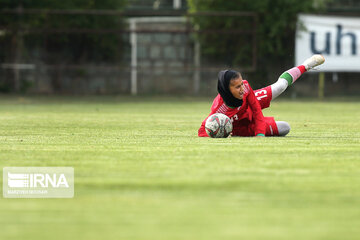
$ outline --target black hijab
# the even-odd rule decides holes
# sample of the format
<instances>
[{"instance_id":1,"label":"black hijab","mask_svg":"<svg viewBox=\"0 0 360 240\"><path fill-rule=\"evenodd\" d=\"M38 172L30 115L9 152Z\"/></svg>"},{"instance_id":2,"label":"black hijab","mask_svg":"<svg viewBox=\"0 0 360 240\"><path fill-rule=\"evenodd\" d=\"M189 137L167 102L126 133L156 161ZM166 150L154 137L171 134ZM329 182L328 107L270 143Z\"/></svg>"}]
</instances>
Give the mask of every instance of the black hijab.
<instances>
[{"instance_id":1,"label":"black hijab","mask_svg":"<svg viewBox=\"0 0 360 240\"><path fill-rule=\"evenodd\" d=\"M234 97L230 91L229 87L230 81L240 75L239 74L239 73L235 71L231 70L224 70L219 72L218 77L218 91L221 96L226 104L227 106L235 108L241 106L243 102L243 100L238 99Z\"/></svg>"}]
</instances>

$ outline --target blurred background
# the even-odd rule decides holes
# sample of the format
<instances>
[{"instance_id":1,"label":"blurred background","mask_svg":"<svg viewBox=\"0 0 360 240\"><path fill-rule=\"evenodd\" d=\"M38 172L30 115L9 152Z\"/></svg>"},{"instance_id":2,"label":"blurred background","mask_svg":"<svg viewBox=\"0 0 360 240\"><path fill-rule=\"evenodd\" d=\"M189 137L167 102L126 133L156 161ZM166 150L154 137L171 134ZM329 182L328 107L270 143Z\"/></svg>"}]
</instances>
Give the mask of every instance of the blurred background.
<instances>
[{"instance_id":1,"label":"blurred background","mask_svg":"<svg viewBox=\"0 0 360 240\"><path fill-rule=\"evenodd\" d=\"M268 85L276 81L281 73L295 65L295 50L297 31L306 30L299 20L298 14L312 14L322 16L340 16L360 18L360 0L234 0L230 1L218 0L67 0L58 1L37 0L0 0L0 94L81 94L164 95L215 96L216 90L217 72L223 69L231 68L242 72L244 78L249 80L254 89ZM314 72L306 75L284 94L290 97L357 96L360 92L360 66L345 70L340 69ZM337 40L352 46L354 51L352 55L353 62L360 58L360 28L355 30L352 36L344 27ZM324 47L317 45L318 52L326 56L330 54Z\"/></svg>"}]
</instances>

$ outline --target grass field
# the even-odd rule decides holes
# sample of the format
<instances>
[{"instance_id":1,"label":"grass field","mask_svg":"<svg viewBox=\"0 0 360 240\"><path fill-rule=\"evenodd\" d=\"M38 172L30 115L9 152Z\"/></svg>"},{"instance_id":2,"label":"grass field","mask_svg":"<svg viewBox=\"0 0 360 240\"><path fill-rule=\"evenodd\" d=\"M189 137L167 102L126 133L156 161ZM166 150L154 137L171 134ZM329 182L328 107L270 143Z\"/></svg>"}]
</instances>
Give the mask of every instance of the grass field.
<instances>
[{"instance_id":1,"label":"grass field","mask_svg":"<svg viewBox=\"0 0 360 240\"><path fill-rule=\"evenodd\" d=\"M289 122L292 128L290 134L283 138L241 138L213 139L197 137L197 129L210 108L211 99L143 98L139 99L115 97L84 98L4 97L0 98L0 167L11 166L70 166L75 168L75 197L71 199L12 199L0 198L0 240L21 239L137 239L148 240L207 239L288 239L360 239L360 102L356 100L320 102L304 101L278 101L264 111L264 115Z\"/></svg>"}]
</instances>

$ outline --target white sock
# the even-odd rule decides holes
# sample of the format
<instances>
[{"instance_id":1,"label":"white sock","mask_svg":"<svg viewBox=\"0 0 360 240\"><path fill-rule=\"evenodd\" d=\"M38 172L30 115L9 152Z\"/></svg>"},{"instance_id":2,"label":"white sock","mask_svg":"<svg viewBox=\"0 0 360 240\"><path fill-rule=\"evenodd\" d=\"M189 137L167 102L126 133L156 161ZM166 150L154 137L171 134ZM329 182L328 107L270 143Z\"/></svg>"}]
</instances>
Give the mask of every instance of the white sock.
<instances>
[{"instance_id":1,"label":"white sock","mask_svg":"<svg viewBox=\"0 0 360 240\"><path fill-rule=\"evenodd\" d=\"M285 91L288 86L288 82L287 80L283 78L279 78L278 81L271 85L272 95L272 99L274 99L280 95L281 93Z\"/></svg>"},{"instance_id":2,"label":"white sock","mask_svg":"<svg viewBox=\"0 0 360 240\"><path fill-rule=\"evenodd\" d=\"M277 82L272 85L271 84L272 94L272 99L274 99L280 95L281 93L285 91L288 86L293 84L304 72L306 72L305 66L301 65L300 66L294 67L288 70L281 74Z\"/></svg>"},{"instance_id":3,"label":"white sock","mask_svg":"<svg viewBox=\"0 0 360 240\"><path fill-rule=\"evenodd\" d=\"M288 134L290 130L291 129L289 124L287 122L283 121L276 121L276 123L278 130L279 136L284 136Z\"/></svg>"}]
</instances>

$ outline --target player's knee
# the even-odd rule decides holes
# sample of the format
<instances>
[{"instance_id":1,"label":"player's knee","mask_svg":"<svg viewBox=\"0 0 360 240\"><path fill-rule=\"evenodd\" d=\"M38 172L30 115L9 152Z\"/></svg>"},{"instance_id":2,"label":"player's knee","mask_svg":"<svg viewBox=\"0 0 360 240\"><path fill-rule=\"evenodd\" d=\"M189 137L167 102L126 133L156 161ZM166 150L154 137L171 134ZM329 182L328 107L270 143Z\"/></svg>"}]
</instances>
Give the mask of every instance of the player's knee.
<instances>
[{"instance_id":1,"label":"player's knee","mask_svg":"<svg viewBox=\"0 0 360 240\"><path fill-rule=\"evenodd\" d=\"M290 127L289 123L288 123L284 121L276 121L277 126L278 130L279 136L286 136L290 131L291 127Z\"/></svg>"}]
</instances>

